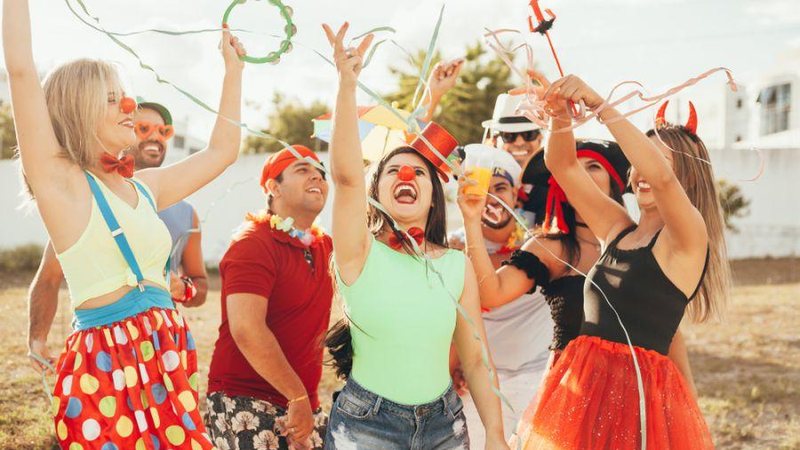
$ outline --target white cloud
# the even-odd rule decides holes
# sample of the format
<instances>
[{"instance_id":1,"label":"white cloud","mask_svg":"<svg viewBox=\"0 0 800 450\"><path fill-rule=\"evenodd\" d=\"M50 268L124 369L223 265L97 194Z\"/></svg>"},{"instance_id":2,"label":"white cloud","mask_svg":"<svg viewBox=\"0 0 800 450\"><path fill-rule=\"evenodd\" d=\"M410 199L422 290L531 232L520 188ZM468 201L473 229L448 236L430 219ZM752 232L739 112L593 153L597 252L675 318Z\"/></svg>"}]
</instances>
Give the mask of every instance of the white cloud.
<instances>
[{"instance_id":1,"label":"white cloud","mask_svg":"<svg viewBox=\"0 0 800 450\"><path fill-rule=\"evenodd\" d=\"M746 13L752 17L754 21L761 25L800 25L800 8L796 0L747 0Z\"/></svg>"}]
</instances>

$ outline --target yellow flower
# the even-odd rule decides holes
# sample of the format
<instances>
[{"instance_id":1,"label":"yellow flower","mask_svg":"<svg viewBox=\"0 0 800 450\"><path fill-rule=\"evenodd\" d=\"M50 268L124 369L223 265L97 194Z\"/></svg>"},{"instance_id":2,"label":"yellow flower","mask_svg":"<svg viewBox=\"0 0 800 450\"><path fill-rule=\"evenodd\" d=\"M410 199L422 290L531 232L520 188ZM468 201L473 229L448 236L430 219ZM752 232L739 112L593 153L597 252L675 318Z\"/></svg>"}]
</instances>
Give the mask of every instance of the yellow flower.
<instances>
[{"instance_id":1,"label":"yellow flower","mask_svg":"<svg viewBox=\"0 0 800 450\"><path fill-rule=\"evenodd\" d=\"M282 222L282 220L279 216L275 215L272 215L270 218L270 224L272 228L274 228Z\"/></svg>"}]
</instances>

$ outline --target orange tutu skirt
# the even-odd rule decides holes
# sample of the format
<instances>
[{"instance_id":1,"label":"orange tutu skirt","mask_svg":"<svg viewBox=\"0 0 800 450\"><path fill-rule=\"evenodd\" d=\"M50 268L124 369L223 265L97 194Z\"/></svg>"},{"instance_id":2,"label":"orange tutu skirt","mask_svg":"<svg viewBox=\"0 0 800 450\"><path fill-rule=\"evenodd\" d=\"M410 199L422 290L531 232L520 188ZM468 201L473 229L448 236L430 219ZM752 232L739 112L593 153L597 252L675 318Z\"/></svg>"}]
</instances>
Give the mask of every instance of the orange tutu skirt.
<instances>
[{"instance_id":1,"label":"orange tutu skirt","mask_svg":"<svg viewBox=\"0 0 800 450\"><path fill-rule=\"evenodd\" d=\"M537 395L535 412L528 411L522 419L519 438L523 450L593 450L597 449L622 450L641 450L639 397L635 370L629 346L590 336L580 336L568 345L545 379ZM634 346L641 371L645 397L647 450L691 449L714 449L710 432L685 380L671 360L655 351Z\"/></svg>"}]
</instances>

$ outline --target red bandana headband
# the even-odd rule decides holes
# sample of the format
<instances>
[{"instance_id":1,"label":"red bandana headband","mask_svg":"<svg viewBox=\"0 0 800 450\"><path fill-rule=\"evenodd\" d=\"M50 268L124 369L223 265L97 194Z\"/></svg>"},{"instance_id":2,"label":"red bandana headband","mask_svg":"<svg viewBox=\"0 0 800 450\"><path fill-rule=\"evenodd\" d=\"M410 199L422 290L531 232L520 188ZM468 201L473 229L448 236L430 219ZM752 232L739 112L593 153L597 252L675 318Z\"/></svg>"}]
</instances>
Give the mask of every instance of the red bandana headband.
<instances>
[{"instance_id":1,"label":"red bandana headband","mask_svg":"<svg viewBox=\"0 0 800 450\"><path fill-rule=\"evenodd\" d=\"M613 165L609 162L607 158L597 151L586 149L578 149L577 154L577 158L584 157L589 158L594 160L601 164L618 186L621 192L625 190L625 184L621 177L617 172Z\"/></svg>"},{"instance_id":2,"label":"red bandana headband","mask_svg":"<svg viewBox=\"0 0 800 450\"><path fill-rule=\"evenodd\" d=\"M563 205L568 202L566 195L561 187L552 175L548 181L549 186L546 204L545 217L543 224L546 233L555 233L568 234L570 231L564 216ZM578 149L577 153L577 157L586 157L594 160L601 164L619 188L621 192L625 190L625 185L621 177L605 156L593 150L585 149Z\"/></svg>"},{"instance_id":3,"label":"red bandana headband","mask_svg":"<svg viewBox=\"0 0 800 450\"><path fill-rule=\"evenodd\" d=\"M266 183L269 179L275 179L289 166L298 160L297 156L287 148L285 148L273 154L265 161L259 183L265 192L267 192ZM300 145L292 145L293 149L303 158L310 158L317 162L320 162L318 155L306 146Z\"/></svg>"}]
</instances>

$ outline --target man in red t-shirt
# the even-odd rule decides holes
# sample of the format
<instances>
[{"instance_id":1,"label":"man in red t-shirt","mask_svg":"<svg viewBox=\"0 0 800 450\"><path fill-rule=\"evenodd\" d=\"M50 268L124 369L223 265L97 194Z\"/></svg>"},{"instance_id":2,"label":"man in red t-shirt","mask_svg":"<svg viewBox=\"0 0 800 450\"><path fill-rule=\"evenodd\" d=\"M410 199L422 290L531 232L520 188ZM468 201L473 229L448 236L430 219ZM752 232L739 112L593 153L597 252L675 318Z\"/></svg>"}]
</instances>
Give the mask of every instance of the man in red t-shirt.
<instances>
[{"instance_id":1,"label":"man in red t-shirt","mask_svg":"<svg viewBox=\"0 0 800 450\"><path fill-rule=\"evenodd\" d=\"M209 373L207 428L217 448L236 449L321 449L328 418L320 410L317 389L321 378L323 352L321 343L329 323L333 289L329 268L332 245L331 238L312 225L325 203L329 189L323 173L311 163L320 159L310 149L297 145L292 147L304 158L299 160L288 148L270 156L263 167L261 181L266 197L267 209L259 214L249 214L220 263L222 319Z\"/></svg>"}]
</instances>

